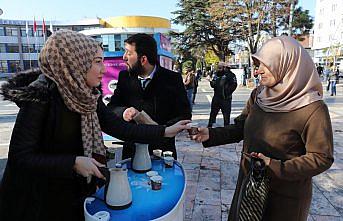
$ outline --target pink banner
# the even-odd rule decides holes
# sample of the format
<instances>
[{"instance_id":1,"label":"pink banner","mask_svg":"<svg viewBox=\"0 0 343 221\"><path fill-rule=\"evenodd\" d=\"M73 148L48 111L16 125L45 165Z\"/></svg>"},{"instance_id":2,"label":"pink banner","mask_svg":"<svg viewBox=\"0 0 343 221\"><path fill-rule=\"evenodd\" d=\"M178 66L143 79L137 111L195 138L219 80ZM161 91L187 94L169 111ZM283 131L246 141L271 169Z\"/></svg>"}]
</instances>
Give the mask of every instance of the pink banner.
<instances>
[{"instance_id":1,"label":"pink banner","mask_svg":"<svg viewBox=\"0 0 343 221\"><path fill-rule=\"evenodd\" d=\"M106 71L103 77L102 82L103 96L106 97L110 97L113 93L113 92L116 88L119 72L122 70L126 70L127 68L125 63L121 57L117 58L106 58L104 59L104 63L106 67Z\"/></svg>"}]
</instances>

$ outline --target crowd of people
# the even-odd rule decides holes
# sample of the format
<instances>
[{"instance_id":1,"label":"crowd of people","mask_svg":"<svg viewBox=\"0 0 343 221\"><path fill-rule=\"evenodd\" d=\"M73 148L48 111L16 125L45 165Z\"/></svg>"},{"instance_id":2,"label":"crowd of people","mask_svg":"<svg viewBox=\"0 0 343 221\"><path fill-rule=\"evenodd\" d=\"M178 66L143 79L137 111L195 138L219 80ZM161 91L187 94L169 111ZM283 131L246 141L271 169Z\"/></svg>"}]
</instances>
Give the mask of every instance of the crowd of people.
<instances>
[{"instance_id":1,"label":"crowd of people","mask_svg":"<svg viewBox=\"0 0 343 221\"><path fill-rule=\"evenodd\" d=\"M190 128L192 110L202 72L188 67L185 76L161 67L157 61L157 49L155 40L148 34L134 34L125 41L125 53L123 57L128 69L120 72L117 87L107 107L101 99L101 80L105 71L103 49L97 41L80 33L68 30L58 30L50 36L39 55L39 69L22 72L2 86L1 94L7 99L16 103L20 108L11 138L7 164L0 186L0 220L83 220L83 203L85 198L95 192L99 185L99 179L105 179L98 168L106 166L106 150L102 137L101 131L125 141L123 158L128 158L134 155L134 142L148 143L150 152L155 148L172 151L177 156L174 137L181 131ZM241 196L244 187L244 181L249 173L249 163L252 158L257 158L264 162L270 182L270 188L263 212L263 220L307 220L312 194L312 177L328 169L333 164L333 138L331 122L327 106L323 100L323 91L322 84L314 63L304 48L293 38L286 36L271 38L252 56L257 69L256 73L259 77L259 84L252 92L241 114L231 123L230 118L232 95L238 85L235 74L224 63L219 63L217 71L213 73L210 84L214 91L209 119L207 127L198 127L198 133L189 138L207 147L243 141L243 147L237 185L230 209L228 221L240 220ZM157 125L138 125L134 119L142 111L146 112ZM220 108L224 116L224 127L212 128ZM332 88L336 79L329 79Z\"/></svg>"},{"instance_id":2,"label":"crowd of people","mask_svg":"<svg viewBox=\"0 0 343 221\"><path fill-rule=\"evenodd\" d=\"M324 68L319 64L317 64L317 71L319 75L327 85L326 90L331 93L329 94L332 96L336 96L336 88L339 81L340 76L341 76L339 67L332 64L329 65Z\"/></svg>"}]
</instances>

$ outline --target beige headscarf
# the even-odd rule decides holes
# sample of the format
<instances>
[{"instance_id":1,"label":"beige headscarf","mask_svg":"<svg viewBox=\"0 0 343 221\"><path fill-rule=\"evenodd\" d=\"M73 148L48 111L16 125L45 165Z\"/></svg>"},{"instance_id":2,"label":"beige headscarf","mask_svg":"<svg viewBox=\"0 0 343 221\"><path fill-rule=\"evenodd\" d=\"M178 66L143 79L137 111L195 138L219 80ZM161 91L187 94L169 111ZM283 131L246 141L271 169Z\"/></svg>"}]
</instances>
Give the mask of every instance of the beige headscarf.
<instances>
[{"instance_id":1,"label":"beige headscarf","mask_svg":"<svg viewBox=\"0 0 343 221\"><path fill-rule=\"evenodd\" d=\"M77 113L81 114L81 130L84 153L85 156L91 157L93 153L105 155L105 148L103 143L99 120L96 112L97 106L97 101L101 93L94 88L90 88L86 83L86 76L92 65L92 62L99 48L99 43L95 40L80 33L69 30L59 30L49 37L42 50L39 56L39 64L40 68L45 75L57 84L57 87L67 108Z\"/></svg>"},{"instance_id":2,"label":"beige headscarf","mask_svg":"<svg viewBox=\"0 0 343 221\"><path fill-rule=\"evenodd\" d=\"M264 43L264 45L252 57L265 65L276 79L276 85L272 87L260 86L258 89L258 93L256 102L265 112L289 112L300 108L319 100L322 100L323 91L321 82L314 64L311 58L307 52L293 37L283 36L273 38Z\"/></svg>"}]
</instances>

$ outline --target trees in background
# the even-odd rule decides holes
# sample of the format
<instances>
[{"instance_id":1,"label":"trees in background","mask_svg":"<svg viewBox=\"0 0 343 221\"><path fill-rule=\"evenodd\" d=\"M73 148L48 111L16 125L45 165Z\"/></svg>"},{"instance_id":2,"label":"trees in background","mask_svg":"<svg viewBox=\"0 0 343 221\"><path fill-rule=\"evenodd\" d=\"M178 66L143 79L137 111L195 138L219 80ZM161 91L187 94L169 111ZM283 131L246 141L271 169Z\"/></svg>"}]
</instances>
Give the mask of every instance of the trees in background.
<instances>
[{"instance_id":1,"label":"trees in background","mask_svg":"<svg viewBox=\"0 0 343 221\"><path fill-rule=\"evenodd\" d=\"M196 53L199 49L212 50L221 60L225 61L225 56L232 54L232 51L227 46L233 38L230 33L234 30L226 30L221 25L221 21L213 19L208 11L210 7L210 1L196 0L180 0L178 4L179 10L172 13L176 15L176 18L172 20L175 24L180 24L186 27L184 31L180 33L174 32L169 33L175 39L176 45L176 50L185 56L191 58L196 57Z\"/></svg>"},{"instance_id":2,"label":"trees in background","mask_svg":"<svg viewBox=\"0 0 343 221\"><path fill-rule=\"evenodd\" d=\"M218 57L221 61L225 61L225 57L233 53L228 46L232 44L245 42L246 49L252 54L256 52L263 32L268 33L272 36L277 36L285 32L289 27L289 19L292 4L297 4L297 0L196 0L180 0L178 4L179 10L175 11L176 18L172 20L176 24L182 25L186 27L183 32L170 34L176 39L176 45L177 51L184 55L195 59L199 58L199 50L212 50ZM313 20L309 15L308 10L304 10L300 7L296 7L293 13L292 24L292 33L297 35L308 34L313 25Z\"/></svg>"}]
</instances>

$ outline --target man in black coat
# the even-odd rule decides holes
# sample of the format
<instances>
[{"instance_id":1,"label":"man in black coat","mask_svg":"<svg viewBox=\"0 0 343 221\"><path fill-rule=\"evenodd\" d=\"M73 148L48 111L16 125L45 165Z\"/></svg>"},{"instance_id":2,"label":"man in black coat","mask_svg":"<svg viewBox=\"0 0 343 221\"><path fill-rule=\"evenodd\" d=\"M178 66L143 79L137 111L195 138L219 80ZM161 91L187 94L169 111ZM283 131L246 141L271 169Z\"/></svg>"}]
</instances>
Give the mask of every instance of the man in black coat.
<instances>
[{"instance_id":1,"label":"man in black coat","mask_svg":"<svg viewBox=\"0 0 343 221\"><path fill-rule=\"evenodd\" d=\"M215 123L218 112L221 110L223 115L224 121L224 126L229 125L230 123L231 106L232 100L232 94L235 90L237 86L237 80L235 74L231 71L229 67L224 67L224 63L220 62L218 66L218 70L210 83L211 87L214 88L214 95L212 99L211 106L210 119L209 117L208 127L212 127L213 123Z\"/></svg>"},{"instance_id":2,"label":"man in black coat","mask_svg":"<svg viewBox=\"0 0 343 221\"><path fill-rule=\"evenodd\" d=\"M144 34L134 34L125 41L125 54L122 56L129 70L120 72L116 89L108 105L115 113L126 121L132 121L133 117L140 111L144 110L154 121L161 125L170 125L182 119L191 119L191 112L190 105L187 99L186 93L181 75L177 73L164 68L158 65L157 58L157 47L156 42L150 35ZM160 149L164 151L168 150L173 152L176 159L177 155L175 145L175 138L166 138L163 142L157 145L149 146L150 154L155 149ZM134 153L134 143L125 143L123 151L123 159L133 157Z\"/></svg>"}]
</instances>

